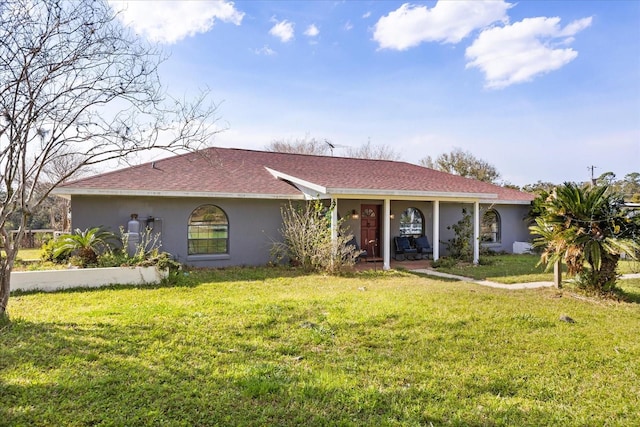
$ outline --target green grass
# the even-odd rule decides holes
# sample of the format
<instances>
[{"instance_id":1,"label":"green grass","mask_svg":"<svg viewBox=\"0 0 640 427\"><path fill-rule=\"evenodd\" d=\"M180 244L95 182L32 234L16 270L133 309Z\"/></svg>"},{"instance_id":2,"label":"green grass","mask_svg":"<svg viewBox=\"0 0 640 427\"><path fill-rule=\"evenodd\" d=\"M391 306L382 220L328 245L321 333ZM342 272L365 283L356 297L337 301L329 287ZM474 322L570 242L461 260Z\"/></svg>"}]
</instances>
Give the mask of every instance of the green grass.
<instances>
[{"instance_id":1,"label":"green grass","mask_svg":"<svg viewBox=\"0 0 640 427\"><path fill-rule=\"evenodd\" d=\"M41 252L41 248L27 249L21 248L23 249L19 249L18 254L18 258L24 260L29 260L40 259ZM2 250L2 256L4 257L6 254L4 250Z\"/></svg>"},{"instance_id":2,"label":"green grass","mask_svg":"<svg viewBox=\"0 0 640 427\"><path fill-rule=\"evenodd\" d=\"M640 322L639 304L593 300L550 289L526 291L496 290L458 282L444 282L400 272L370 272L340 278L272 269L230 269L194 272L179 286L104 289L13 295L9 305L12 323L0 327L0 425L66 426L107 425L191 426L196 425L288 426L301 425L388 426L457 425L472 426L543 425L638 425L640 421ZM640 282L628 281L630 294L639 291ZM572 317L576 324L558 320L563 313Z\"/></svg>"},{"instance_id":3,"label":"green grass","mask_svg":"<svg viewBox=\"0 0 640 427\"><path fill-rule=\"evenodd\" d=\"M507 284L542 281L553 281L553 272L545 272L545 266L536 266L541 257L535 255L522 254L524 255L498 255L481 257L483 262L487 262L487 264L480 265L466 264L461 264L451 267L441 267L436 270L461 276L470 277L479 280L488 280ZM634 261L619 261L619 273L623 274L640 272L640 262Z\"/></svg>"}]
</instances>

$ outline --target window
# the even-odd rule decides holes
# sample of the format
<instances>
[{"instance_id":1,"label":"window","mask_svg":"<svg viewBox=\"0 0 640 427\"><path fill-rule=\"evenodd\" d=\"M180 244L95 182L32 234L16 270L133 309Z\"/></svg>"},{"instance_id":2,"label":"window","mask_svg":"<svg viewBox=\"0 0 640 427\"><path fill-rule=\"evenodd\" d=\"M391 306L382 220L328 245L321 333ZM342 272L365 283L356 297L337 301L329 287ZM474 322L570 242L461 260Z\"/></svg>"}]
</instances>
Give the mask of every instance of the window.
<instances>
[{"instance_id":1,"label":"window","mask_svg":"<svg viewBox=\"0 0 640 427\"><path fill-rule=\"evenodd\" d=\"M413 236L418 237L424 234L424 218L422 212L416 208L411 207L403 211L400 217L400 236Z\"/></svg>"},{"instance_id":2,"label":"window","mask_svg":"<svg viewBox=\"0 0 640 427\"><path fill-rule=\"evenodd\" d=\"M224 254L228 253L228 221L227 216L223 210L216 206L212 205L203 205L194 210L189 218L188 231L188 255L213 254Z\"/></svg>"},{"instance_id":3,"label":"window","mask_svg":"<svg viewBox=\"0 0 640 427\"><path fill-rule=\"evenodd\" d=\"M484 213L483 217L482 217L480 234L481 238L481 242L486 243L498 243L501 241L500 228L500 217L497 211L490 209Z\"/></svg>"}]
</instances>

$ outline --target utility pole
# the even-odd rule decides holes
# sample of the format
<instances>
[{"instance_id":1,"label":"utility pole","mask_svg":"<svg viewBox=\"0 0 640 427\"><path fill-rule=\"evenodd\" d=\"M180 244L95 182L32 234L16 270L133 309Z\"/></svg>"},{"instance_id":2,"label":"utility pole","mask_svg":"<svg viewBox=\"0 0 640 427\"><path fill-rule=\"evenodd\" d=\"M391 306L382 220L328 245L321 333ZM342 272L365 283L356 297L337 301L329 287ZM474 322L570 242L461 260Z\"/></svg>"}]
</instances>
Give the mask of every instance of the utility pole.
<instances>
[{"instance_id":1,"label":"utility pole","mask_svg":"<svg viewBox=\"0 0 640 427\"><path fill-rule=\"evenodd\" d=\"M594 173L594 172L597 167L597 166L592 165L587 167L587 169L591 171L591 183L592 185L596 185L596 179Z\"/></svg>"}]
</instances>

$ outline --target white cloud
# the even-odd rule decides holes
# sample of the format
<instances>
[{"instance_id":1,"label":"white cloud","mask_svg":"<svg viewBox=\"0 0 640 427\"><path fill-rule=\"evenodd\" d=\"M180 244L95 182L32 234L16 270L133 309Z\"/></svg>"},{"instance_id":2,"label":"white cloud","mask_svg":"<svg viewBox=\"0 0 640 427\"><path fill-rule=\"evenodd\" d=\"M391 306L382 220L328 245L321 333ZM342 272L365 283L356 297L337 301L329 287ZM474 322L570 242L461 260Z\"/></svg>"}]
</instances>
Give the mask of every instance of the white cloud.
<instances>
[{"instance_id":1,"label":"white cloud","mask_svg":"<svg viewBox=\"0 0 640 427\"><path fill-rule=\"evenodd\" d=\"M513 5L502 0L498 1L461 0L459 1L440 1L432 8L405 3L401 7L385 16L381 17L375 25L373 37L381 49L405 50L425 42L457 43L474 31L487 26L495 22L508 22L507 10Z\"/></svg>"},{"instance_id":2,"label":"white cloud","mask_svg":"<svg viewBox=\"0 0 640 427\"><path fill-rule=\"evenodd\" d=\"M318 36L320 32L316 25L314 24L312 24L308 26L304 33L306 36L310 37L314 37Z\"/></svg>"},{"instance_id":3,"label":"white cloud","mask_svg":"<svg viewBox=\"0 0 640 427\"><path fill-rule=\"evenodd\" d=\"M253 52L258 55L272 56L276 54L276 52L267 45L264 45L262 48L253 50L255 51Z\"/></svg>"},{"instance_id":4,"label":"white cloud","mask_svg":"<svg viewBox=\"0 0 640 427\"><path fill-rule=\"evenodd\" d=\"M352 25L351 21L347 21L344 25L343 28L345 31L349 31L353 29L353 23Z\"/></svg>"},{"instance_id":5,"label":"white cloud","mask_svg":"<svg viewBox=\"0 0 640 427\"><path fill-rule=\"evenodd\" d=\"M270 29L269 34L270 34L278 38L285 43L291 41L294 37L294 24L286 20L278 22Z\"/></svg>"},{"instance_id":6,"label":"white cloud","mask_svg":"<svg viewBox=\"0 0 640 427\"><path fill-rule=\"evenodd\" d=\"M368 11L362 15L362 18L365 19L369 18L371 16L371 12L369 11Z\"/></svg>"},{"instance_id":7,"label":"white cloud","mask_svg":"<svg viewBox=\"0 0 640 427\"><path fill-rule=\"evenodd\" d=\"M570 48L558 48L571 42L575 34L591 25L591 18L586 18L572 22L564 28L560 28L560 18L537 17L525 19L511 25L486 29L479 36L466 50L467 68L478 68L485 74L486 88L503 88L513 84L529 81L541 74L558 69L570 62L577 57L578 52Z\"/></svg>"},{"instance_id":8,"label":"white cloud","mask_svg":"<svg viewBox=\"0 0 640 427\"><path fill-rule=\"evenodd\" d=\"M222 1L117 1L111 0L110 4L114 10L121 11L121 18L124 24L131 27L137 32L151 41L169 44L175 43L187 37L193 36L198 33L204 33L210 30L214 24L215 20L240 25L245 14L235 9L234 2Z\"/></svg>"}]
</instances>

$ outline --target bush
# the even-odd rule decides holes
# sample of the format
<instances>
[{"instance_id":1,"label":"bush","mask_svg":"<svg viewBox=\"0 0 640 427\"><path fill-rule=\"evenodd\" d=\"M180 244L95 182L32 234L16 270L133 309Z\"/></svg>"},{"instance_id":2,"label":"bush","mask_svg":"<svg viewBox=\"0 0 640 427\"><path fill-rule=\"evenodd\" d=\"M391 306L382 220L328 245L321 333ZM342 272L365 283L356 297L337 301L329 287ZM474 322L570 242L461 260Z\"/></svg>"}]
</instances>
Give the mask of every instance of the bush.
<instances>
[{"instance_id":1,"label":"bush","mask_svg":"<svg viewBox=\"0 0 640 427\"><path fill-rule=\"evenodd\" d=\"M68 254L61 253L57 255L55 253L56 246L57 244L56 239L50 239L43 244L41 248L40 259L44 262L51 262L59 264L66 263L69 258Z\"/></svg>"},{"instance_id":2,"label":"bush","mask_svg":"<svg viewBox=\"0 0 640 427\"><path fill-rule=\"evenodd\" d=\"M446 229L453 229L455 236L446 243L448 253L450 257L459 260L471 262L473 259L473 247L472 242L474 234L472 220L472 215L463 207L462 212L463 217L455 224L451 225Z\"/></svg>"},{"instance_id":3,"label":"bush","mask_svg":"<svg viewBox=\"0 0 640 427\"><path fill-rule=\"evenodd\" d=\"M334 242L331 226L331 213L335 206L325 207L321 201L317 200L299 205L290 204L281 209L283 224L281 231L283 242L275 242L272 249L272 256L277 263L287 260L294 266L299 266L308 271L331 273L336 273L354 265L361 252L352 245L348 244L353 236L349 234L340 234ZM343 222L339 220L338 229Z\"/></svg>"},{"instance_id":4,"label":"bush","mask_svg":"<svg viewBox=\"0 0 640 427\"><path fill-rule=\"evenodd\" d=\"M62 235L54 241L54 249L53 253L54 257L73 257L72 265L83 267L93 266L97 264L98 255L102 254L110 249L109 242L116 239L114 234L99 227L94 227L83 231L77 228L73 234Z\"/></svg>"},{"instance_id":5,"label":"bush","mask_svg":"<svg viewBox=\"0 0 640 427\"><path fill-rule=\"evenodd\" d=\"M173 259L170 253L159 251L160 243L159 235L151 235L150 230L146 230L132 255L128 254L123 248L127 248L128 240L128 234L121 229L120 240L112 233L96 228L83 231L77 230L74 235L62 235L57 239L51 239L42 246L41 258L42 262L51 262L59 264L67 263L76 267L99 267L103 268L110 267L135 266L156 266L160 269L169 269L172 273L181 269L181 264Z\"/></svg>"},{"instance_id":6,"label":"bush","mask_svg":"<svg viewBox=\"0 0 640 427\"><path fill-rule=\"evenodd\" d=\"M458 262L456 259L448 257L442 257L437 260L434 260L431 264L433 268L451 268L455 266Z\"/></svg>"}]
</instances>

